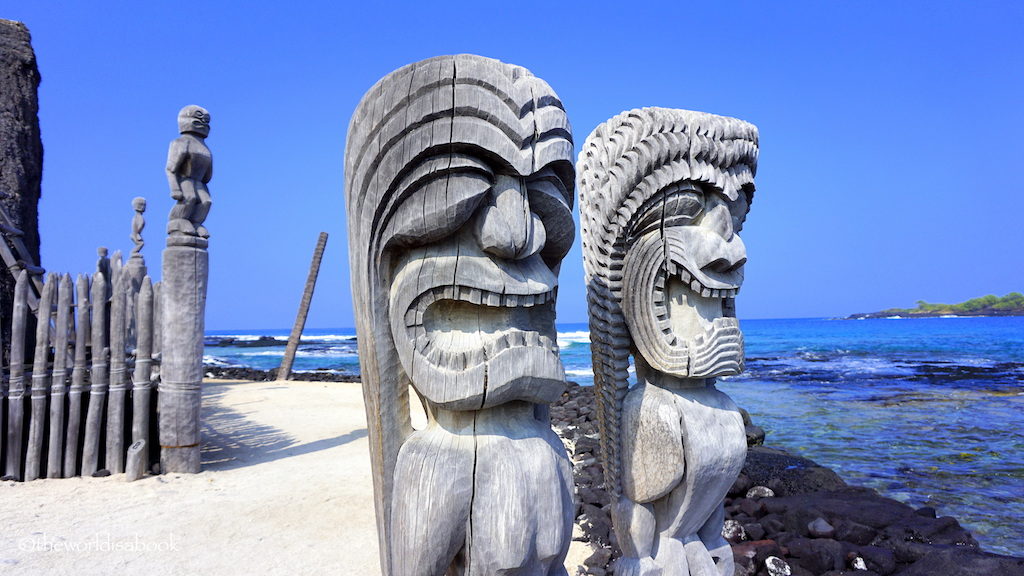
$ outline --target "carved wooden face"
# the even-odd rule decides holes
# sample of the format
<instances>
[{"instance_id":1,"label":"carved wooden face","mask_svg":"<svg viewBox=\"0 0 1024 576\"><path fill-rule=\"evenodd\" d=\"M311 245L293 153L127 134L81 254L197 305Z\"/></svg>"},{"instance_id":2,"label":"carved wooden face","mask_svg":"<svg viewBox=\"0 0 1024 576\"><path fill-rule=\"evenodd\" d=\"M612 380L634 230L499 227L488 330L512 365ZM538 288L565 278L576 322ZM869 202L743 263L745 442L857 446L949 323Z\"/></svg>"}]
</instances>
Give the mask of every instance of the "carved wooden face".
<instances>
[{"instance_id":1,"label":"carved wooden face","mask_svg":"<svg viewBox=\"0 0 1024 576\"><path fill-rule=\"evenodd\" d=\"M203 108L195 105L189 105L180 110L178 117L178 122L179 132L183 134L188 133L193 133L205 138L209 135L210 129L210 113Z\"/></svg>"},{"instance_id":2,"label":"carved wooden face","mask_svg":"<svg viewBox=\"0 0 1024 576\"><path fill-rule=\"evenodd\" d=\"M572 243L574 227L568 202L571 192L550 167L535 174L520 175L464 155L448 163L449 169L430 173L436 178L415 194L430 194L430 187L444 187L449 203L433 222L432 230L444 232L441 238L401 252L394 261L389 305L391 330L401 363L418 391L436 404L461 409L495 405L514 399L549 403L559 396L564 385L564 373L559 357L554 323L558 265ZM423 205L411 195L410 206Z\"/></svg>"},{"instance_id":3,"label":"carved wooden face","mask_svg":"<svg viewBox=\"0 0 1024 576\"><path fill-rule=\"evenodd\" d=\"M554 304L558 266L576 236L571 214L573 180L571 131L560 101L548 85L521 68L471 54L431 58L390 73L367 93L353 117L346 156L347 191L353 267L367 266L365 276L354 274L357 314L373 325L360 328L360 346L373 347L380 357L380 379L395 378L403 371L417 390L434 404L450 409L473 410L517 399L548 403L561 395L565 374L559 361L554 326Z\"/></svg>"},{"instance_id":4,"label":"carved wooden face","mask_svg":"<svg viewBox=\"0 0 1024 576\"><path fill-rule=\"evenodd\" d=\"M684 181L672 184L643 204L631 227L624 269L624 313L638 351L650 365L657 369L680 377L703 378L736 374L743 368L743 340L735 314L734 300L743 280L743 266L746 261L746 249L738 234L748 209L748 196L744 191L728 194L708 184Z\"/></svg>"}]
</instances>

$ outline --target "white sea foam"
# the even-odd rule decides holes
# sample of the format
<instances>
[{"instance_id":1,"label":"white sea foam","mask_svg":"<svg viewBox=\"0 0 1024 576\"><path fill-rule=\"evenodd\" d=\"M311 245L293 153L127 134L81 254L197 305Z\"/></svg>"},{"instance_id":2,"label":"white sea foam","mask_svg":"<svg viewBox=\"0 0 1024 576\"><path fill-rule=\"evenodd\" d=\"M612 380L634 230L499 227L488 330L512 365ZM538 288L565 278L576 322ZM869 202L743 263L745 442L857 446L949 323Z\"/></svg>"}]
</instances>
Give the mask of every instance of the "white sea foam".
<instances>
[{"instance_id":1,"label":"white sea foam","mask_svg":"<svg viewBox=\"0 0 1024 576\"><path fill-rule=\"evenodd\" d=\"M336 334L317 335L304 334L300 337L302 342L316 341L321 342L333 342L356 341L357 337L354 335Z\"/></svg>"},{"instance_id":2,"label":"white sea foam","mask_svg":"<svg viewBox=\"0 0 1024 576\"><path fill-rule=\"evenodd\" d=\"M560 348L567 348L573 344L590 343L590 335L589 331L574 331L570 332L559 332L557 335L558 344Z\"/></svg>"},{"instance_id":3,"label":"white sea foam","mask_svg":"<svg viewBox=\"0 0 1024 576\"><path fill-rule=\"evenodd\" d=\"M215 356L209 355L203 355L203 364L221 367L233 367L237 366L237 365Z\"/></svg>"},{"instance_id":4,"label":"white sea foam","mask_svg":"<svg viewBox=\"0 0 1024 576\"><path fill-rule=\"evenodd\" d=\"M593 376L593 370L589 369L568 369L570 370L565 370L565 374L568 376Z\"/></svg>"}]
</instances>

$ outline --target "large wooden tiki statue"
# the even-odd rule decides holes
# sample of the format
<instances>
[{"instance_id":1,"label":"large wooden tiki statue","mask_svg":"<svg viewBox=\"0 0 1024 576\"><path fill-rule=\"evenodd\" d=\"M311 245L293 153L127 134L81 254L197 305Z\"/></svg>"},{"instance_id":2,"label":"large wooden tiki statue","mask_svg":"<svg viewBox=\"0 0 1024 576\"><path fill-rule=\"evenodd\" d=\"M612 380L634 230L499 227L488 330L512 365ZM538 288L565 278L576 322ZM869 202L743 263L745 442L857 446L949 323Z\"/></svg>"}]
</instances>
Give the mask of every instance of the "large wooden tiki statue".
<instances>
[{"instance_id":1,"label":"large wooden tiki statue","mask_svg":"<svg viewBox=\"0 0 1024 576\"><path fill-rule=\"evenodd\" d=\"M617 575L733 575L732 553L722 535L723 499L741 469L746 449L742 420L736 404L715 388L715 377L737 374L743 369L743 340L735 314L734 300L742 282L746 252L739 234L753 195L758 148L756 127L740 120L684 110L649 108L622 113L599 126L586 141L578 162L581 219L599 421L606 483L614 497L613 522L622 553ZM628 387L629 357L633 355L637 385Z\"/></svg>"},{"instance_id":2,"label":"large wooden tiki statue","mask_svg":"<svg viewBox=\"0 0 1024 576\"><path fill-rule=\"evenodd\" d=\"M573 511L571 470L563 447L549 425L548 404L562 395L565 374L558 355L554 311L558 266L575 237L571 214L573 179L571 132L564 109L551 87L525 69L476 55L436 57L403 67L380 80L361 100L349 126L345 164L351 267L359 350L370 439L383 572L392 576L459 574L566 574L562 564L570 540ZM427 410L429 424L416 432L410 426L409 385Z\"/></svg>"}]
</instances>

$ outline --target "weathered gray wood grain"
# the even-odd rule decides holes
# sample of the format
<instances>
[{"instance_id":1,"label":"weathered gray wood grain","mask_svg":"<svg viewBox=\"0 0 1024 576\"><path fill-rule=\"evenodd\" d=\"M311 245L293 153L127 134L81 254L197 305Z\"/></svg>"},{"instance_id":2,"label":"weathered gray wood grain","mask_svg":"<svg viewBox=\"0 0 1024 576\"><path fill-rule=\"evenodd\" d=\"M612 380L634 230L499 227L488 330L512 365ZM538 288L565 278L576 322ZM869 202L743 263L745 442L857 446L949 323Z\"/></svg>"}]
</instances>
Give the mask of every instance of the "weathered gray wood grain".
<instances>
[{"instance_id":1,"label":"weathered gray wood grain","mask_svg":"<svg viewBox=\"0 0 1024 576\"><path fill-rule=\"evenodd\" d=\"M76 295L75 310L76 316L75 329L74 359L71 382L68 392L68 411L63 470L65 479L77 475L82 405L82 395L84 390L88 368L88 349L90 337L90 308L89 299L90 281L88 276L79 274L75 284Z\"/></svg>"},{"instance_id":2,"label":"weathered gray wood grain","mask_svg":"<svg viewBox=\"0 0 1024 576\"><path fill-rule=\"evenodd\" d=\"M67 366L69 355L69 336L72 324L73 285L69 274L63 274L59 280L56 318L54 326L53 343L54 356L52 374L46 472L47 478L61 478L62 473L64 441L65 405L67 393Z\"/></svg>"},{"instance_id":3,"label":"weathered gray wood grain","mask_svg":"<svg viewBox=\"0 0 1024 576\"><path fill-rule=\"evenodd\" d=\"M25 480L30 481L40 478L42 471L45 428L50 375L48 368L48 362L50 343L50 330L51 316L58 282L56 274L51 273L44 285L38 310L33 369L31 383L31 413L25 471Z\"/></svg>"},{"instance_id":4,"label":"weathered gray wood grain","mask_svg":"<svg viewBox=\"0 0 1024 576\"><path fill-rule=\"evenodd\" d=\"M127 393L128 377L126 371L126 302L129 294L126 270L120 269L117 274L117 283L112 291L110 325L110 374L106 420L106 468L112 473L120 473L124 471L125 402Z\"/></svg>"},{"instance_id":5,"label":"weathered gray wood grain","mask_svg":"<svg viewBox=\"0 0 1024 576\"><path fill-rule=\"evenodd\" d=\"M10 359L10 373L8 397L8 410L5 478L19 480L23 478L22 472L23 442L25 410L24 402L25 384L24 380L25 344L27 326L29 278L27 272L23 270L18 276L15 286L11 336Z\"/></svg>"},{"instance_id":6,"label":"weathered gray wood grain","mask_svg":"<svg viewBox=\"0 0 1024 576\"><path fill-rule=\"evenodd\" d=\"M163 472L199 473L200 469L201 386L203 375L202 365L206 295L208 276L208 254L206 250L190 246L168 246L163 254L162 308L163 340L158 400L159 406L159 426L161 453L161 468Z\"/></svg>"},{"instance_id":7,"label":"weathered gray wood grain","mask_svg":"<svg viewBox=\"0 0 1024 576\"><path fill-rule=\"evenodd\" d=\"M153 315L154 301L154 293L151 278L146 276L142 282L138 300L136 361L132 379L133 385L132 392L133 402L132 439L133 444L141 442L148 445L151 407L151 388L153 334L154 322Z\"/></svg>"},{"instance_id":8,"label":"weathered gray wood grain","mask_svg":"<svg viewBox=\"0 0 1024 576\"><path fill-rule=\"evenodd\" d=\"M91 356L92 360L90 376L91 381L85 425L82 461L82 476L90 476L100 469L100 451L101 433L109 383L109 367L107 358L109 354L107 331L107 280L102 274L97 273L92 280L90 295L90 316Z\"/></svg>"}]
</instances>

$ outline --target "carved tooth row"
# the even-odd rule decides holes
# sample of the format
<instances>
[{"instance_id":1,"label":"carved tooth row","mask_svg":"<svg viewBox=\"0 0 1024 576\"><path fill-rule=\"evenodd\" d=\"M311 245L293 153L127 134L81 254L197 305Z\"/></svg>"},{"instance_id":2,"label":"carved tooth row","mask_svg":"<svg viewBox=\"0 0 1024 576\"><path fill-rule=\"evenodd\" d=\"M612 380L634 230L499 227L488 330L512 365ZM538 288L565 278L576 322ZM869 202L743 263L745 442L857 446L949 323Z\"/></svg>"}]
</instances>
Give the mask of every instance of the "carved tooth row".
<instances>
[{"instance_id":1,"label":"carved tooth row","mask_svg":"<svg viewBox=\"0 0 1024 576\"><path fill-rule=\"evenodd\" d=\"M690 290L703 297L712 298L732 298L736 296L738 290L734 288L730 289L710 289L703 286L698 279L693 276L685 267L673 262L669 262L667 266L669 274L680 278L683 283L689 286ZM656 283L656 295L658 286Z\"/></svg>"},{"instance_id":2,"label":"carved tooth row","mask_svg":"<svg viewBox=\"0 0 1024 576\"><path fill-rule=\"evenodd\" d=\"M406 313L406 326L414 326L422 323L422 313L431 305L440 300L455 300L467 302L476 305L511 308L539 306L554 301L554 291L537 294L520 295L512 294L500 294L466 286L450 286L435 287L417 298L415 305Z\"/></svg>"},{"instance_id":3,"label":"carved tooth row","mask_svg":"<svg viewBox=\"0 0 1024 576\"><path fill-rule=\"evenodd\" d=\"M541 347L555 354L558 354L558 346L557 341L546 335L533 331L525 331L513 329L495 339L484 344L483 350L488 357L492 357L503 350L514 347L520 347L524 346L535 347Z\"/></svg>"},{"instance_id":4,"label":"carved tooth row","mask_svg":"<svg viewBox=\"0 0 1024 576\"><path fill-rule=\"evenodd\" d=\"M539 345L552 352L558 355L559 349L557 341L544 334L539 334Z\"/></svg>"}]
</instances>

